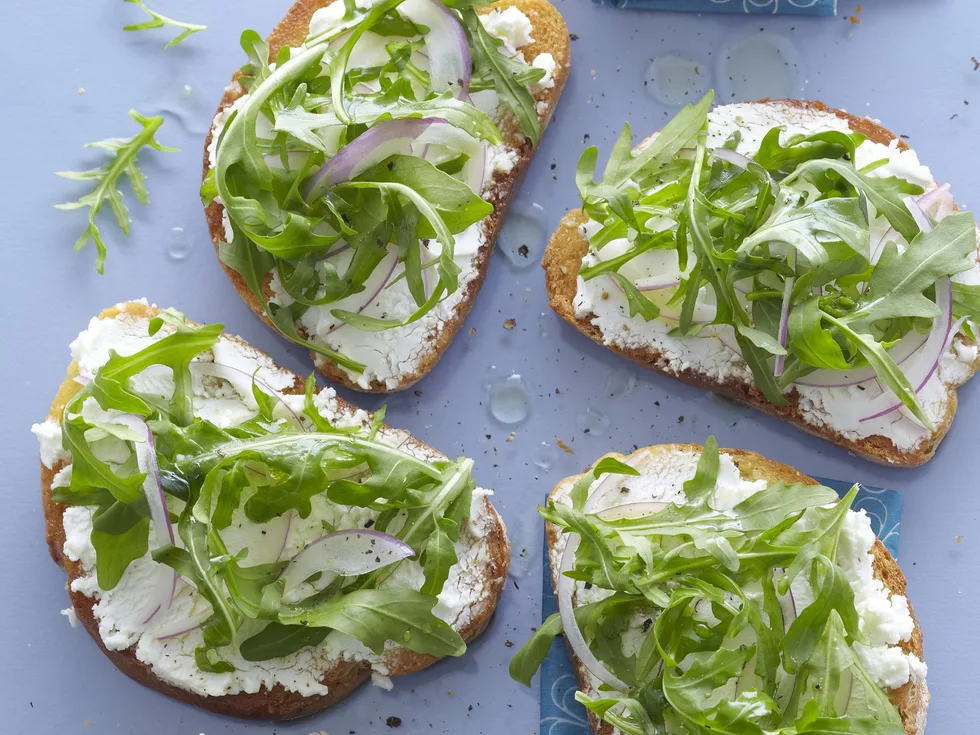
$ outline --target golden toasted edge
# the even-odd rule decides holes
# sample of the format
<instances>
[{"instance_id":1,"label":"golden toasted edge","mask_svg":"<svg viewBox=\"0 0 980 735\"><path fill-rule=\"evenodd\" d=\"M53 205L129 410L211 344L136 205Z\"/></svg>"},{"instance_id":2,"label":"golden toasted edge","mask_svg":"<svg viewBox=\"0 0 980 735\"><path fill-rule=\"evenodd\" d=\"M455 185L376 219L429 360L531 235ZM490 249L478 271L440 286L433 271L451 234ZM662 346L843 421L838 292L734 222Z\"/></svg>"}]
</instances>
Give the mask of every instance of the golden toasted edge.
<instances>
[{"instance_id":1,"label":"golden toasted edge","mask_svg":"<svg viewBox=\"0 0 980 735\"><path fill-rule=\"evenodd\" d=\"M434 367L462 325L485 279L494 246L505 216L512 192L519 187L534 152L530 142L521 135L516 121L511 118L504 125L503 135L505 142L519 151L517 164L509 173L496 172L488 200L494 207L494 212L488 217L485 229L485 243L479 248L475 264L476 276L464 286L464 296L455 308L452 318L443 323L441 329L429 338L432 348L426 351L415 373L403 376L396 387L389 389L384 383L374 379L366 390L334 363L311 354L318 371L330 380L361 392L394 392L410 387ZM564 21L557 9L546 0L499 0L488 7L476 9L481 13L513 6L522 10L532 22L533 42L521 49L529 60L541 53L550 52L555 60L554 86L534 94L535 102L544 102L548 105L539 115L542 135L547 128L567 79L570 67L570 41ZM298 0L267 39L270 47L270 61L274 59L281 47L299 45L306 37L313 12L337 0ZM239 274L222 263L222 267L236 290L252 311L270 327L274 328L259 302ZM221 203L213 202L204 210L216 254L224 237ZM234 82L226 90L215 115L232 105L246 91ZM210 130L205 141L202 177L209 171L208 151L214 131ZM267 281L266 296L272 295ZM232 82L240 75L236 71Z\"/></svg>"},{"instance_id":2,"label":"golden toasted edge","mask_svg":"<svg viewBox=\"0 0 980 735\"><path fill-rule=\"evenodd\" d=\"M817 481L792 467L771 460L755 452L737 449L720 449L722 453L732 457L742 477L748 480L762 479L772 484L782 481L789 485L796 483L819 485ZM899 713L908 735L920 735L924 729L930 695L925 680L914 684L910 682L895 690L887 690L893 704ZM906 579L898 564L880 540L876 538L873 550L873 574L894 594L906 596ZM656 456L678 452L690 452L700 454L703 446L696 444L661 444L638 449L626 456L611 451L605 455L625 461L642 453L650 453L646 463L656 462ZM910 601L909 608L914 624L914 629L910 640L899 645L904 652L915 654L920 660L924 660L922 632ZM580 689L587 690L589 686L589 674L573 651L567 648L574 665ZM615 729L589 712L590 723L596 735L613 735ZM546 521L546 533L548 549L555 548L560 532L559 527ZM549 494L550 501L556 499L562 488L583 475L578 475L562 479ZM560 568L550 563L552 581L556 595Z\"/></svg>"},{"instance_id":3,"label":"golden toasted edge","mask_svg":"<svg viewBox=\"0 0 980 735\"><path fill-rule=\"evenodd\" d=\"M574 209L563 218L548 243L542 264L546 272L546 286L551 308L567 322L594 341L644 367L697 387L717 392L783 420L810 434L827 440L857 455L882 465L910 467L918 466L930 460L948 431L957 407L957 387L949 387L949 399L946 413L931 438L920 445L915 451L902 452L888 436L876 435L858 439L848 439L832 427L814 425L806 421L799 407L799 394L794 390L785 395L789 405L779 406L772 405L754 385L748 386L733 376L721 383L689 368L676 373L661 353L654 348L631 348L605 343L602 331L591 323L591 317L580 318L575 315L574 300L577 289L577 278L582 258L588 250L588 242L578 227L589 219L580 209ZM795 100L775 100L772 104L785 105L817 112L830 112L846 120L852 130L863 133L873 142L887 144L898 137L877 123L826 106L821 103ZM970 367L970 378L980 367L980 356ZM897 144L902 151L909 147L900 137Z\"/></svg>"},{"instance_id":4,"label":"golden toasted edge","mask_svg":"<svg viewBox=\"0 0 980 735\"><path fill-rule=\"evenodd\" d=\"M222 714L251 719L290 719L314 713L340 701L371 675L370 664L354 661L340 661L324 673L321 681L330 691L325 695L304 696L276 684L271 690L264 687L255 694L242 693L217 696L205 696L180 688L157 677L150 667L136 658L135 649L108 650L103 643L93 609L96 601L78 592L70 591L70 583L84 574L81 564L70 560L64 554L65 535L63 517L66 506L54 503L51 498L51 484L54 476L66 463L60 462L50 470L41 464L41 491L47 545L52 558L68 575L69 596L79 620L106 656L126 675L141 684L178 700ZM489 500L485 499L488 515L495 523L484 540L489 552L484 581L488 594L483 603L472 611L469 623L458 631L466 642L472 641L485 630L502 595L509 567L510 547L503 521ZM437 658L402 649L396 654L386 656L386 663L392 677L421 670L436 662ZM73 360L50 408L48 417L60 422L66 405L82 387L73 380L78 373L77 365ZM99 319L111 319L124 312L135 317L151 318L159 312L158 308L135 302L113 306L101 312ZM296 374L293 386L283 393L298 394L304 392L304 381ZM345 412L355 413L357 408L337 395L338 407ZM437 450L412 437L410 441L418 448L441 455ZM245 344L239 337L228 335L234 341ZM269 355L248 345L261 355Z\"/></svg>"}]
</instances>

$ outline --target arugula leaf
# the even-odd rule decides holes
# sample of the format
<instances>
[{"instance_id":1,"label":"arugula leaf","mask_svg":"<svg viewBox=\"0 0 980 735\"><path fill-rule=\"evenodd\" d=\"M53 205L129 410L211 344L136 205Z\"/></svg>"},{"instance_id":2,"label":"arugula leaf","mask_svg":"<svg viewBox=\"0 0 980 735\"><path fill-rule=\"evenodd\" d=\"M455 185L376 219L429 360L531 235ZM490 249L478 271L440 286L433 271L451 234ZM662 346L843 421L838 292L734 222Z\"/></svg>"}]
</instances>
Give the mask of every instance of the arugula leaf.
<instances>
[{"instance_id":1,"label":"arugula leaf","mask_svg":"<svg viewBox=\"0 0 980 735\"><path fill-rule=\"evenodd\" d=\"M852 164L826 159L816 159L804 162L783 181L783 185L792 183L800 178L812 180L821 177L838 177L858 192L864 194L875 208L877 213L885 217L893 227L909 241L919 232L919 228L903 201L903 197L910 194L922 194L922 188L895 177L873 177L857 172Z\"/></svg>"},{"instance_id":2,"label":"arugula leaf","mask_svg":"<svg viewBox=\"0 0 980 735\"><path fill-rule=\"evenodd\" d=\"M148 538L150 519L128 504L117 501L104 509L100 508L93 517L93 529L91 535L91 541L96 552L96 570L99 587L104 590L111 590L116 587L131 562L145 555L148 549Z\"/></svg>"},{"instance_id":3,"label":"arugula leaf","mask_svg":"<svg viewBox=\"0 0 980 735\"><path fill-rule=\"evenodd\" d=\"M333 629L358 639L376 653L382 653L386 640L392 640L414 652L440 657L461 655L465 650L465 644L457 632L431 612L437 598L409 589L361 589L339 596L311 610L286 608L279 618L281 623Z\"/></svg>"},{"instance_id":4,"label":"arugula leaf","mask_svg":"<svg viewBox=\"0 0 980 735\"><path fill-rule=\"evenodd\" d=\"M653 302L645 297L637 288L634 283L618 272L608 273L622 290L627 300L630 318L640 315L645 321L650 321L658 317L660 312L659 307Z\"/></svg>"},{"instance_id":5,"label":"arugula leaf","mask_svg":"<svg viewBox=\"0 0 980 735\"><path fill-rule=\"evenodd\" d=\"M592 472L596 478L604 474L617 474L631 476L640 476L641 474L639 470L611 456L605 456L594 465Z\"/></svg>"},{"instance_id":6,"label":"arugula leaf","mask_svg":"<svg viewBox=\"0 0 980 735\"><path fill-rule=\"evenodd\" d=\"M856 149L866 138L862 133L845 133L838 131L825 131L807 136L799 135L789 137L786 147L780 144L781 128L773 128L766 134L757 153L753 156L754 160L768 170L780 174L788 174L805 161L816 159L836 159L845 158L852 162L856 160Z\"/></svg>"},{"instance_id":7,"label":"arugula leaf","mask_svg":"<svg viewBox=\"0 0 980 735\"><path fill-rule=\"evenodd\" d=\"M845 318L853 325L866 325L879 320L898 317L916 317L935 318L940 312L934 301L925 297L923 292L941 278L970 269L973 265L971 256L976 252L976 225L970 212L955 212L944 218L929 232L920 232L913 238L904 253L899 254L894 242L886 244L881 257L872 274L867 299Z\"/></svg>"},{"instance_id":8,"label":"arugula leaf","mask_svg":"<svg viewBox=\"0 0 980 735\"><path fill-rule=\"evenodd\" d=\"M180 34L167 43L166 48L175 46L193 34L205 30L208 26L188 23L175 20L158 13L147 7L142 0L124 0L125 2L135 4L152 18L141 23L123 26L124 31L140 31L161 28L168 26L183 29Z\"/></svg>"},{"instance_id":9,"label":"arugula leaf","mask_svg":"<svg viewBox=\"0 0 980 735\"><path fill-rule=\"evenodd\" d=\"M273 621L258 633L243 641L240 647L240 651L243 658L248 661L263 661L288 655L308 646L315 646L322 642L331 631L327 628L321 628L298 625L283 625Z\"/></svg>"},{"instance_id":10,"label":"arugula leaf","mask_svg":"<svg viewBox=\"0 0 980 735\"><path fill-rule=\"evenodd\" d=\"M600 474L595 471L584 476L566 503L551 503L538 513L566 533L576 533L580 541L568 578L600 588L599 601L575 607L575 621L592 653L626 685L620 690L603 687L600 699L577 693L575 697L602 720L624 732L646 735L678 727L692 732L764 735L797 735L804 732L878 732L870 724L878 721L887 734L901 721L887 694L874 684L850 645L862 636L851 586L837 560L840 533L858 488L854 487L838 504L833 490L822 486L774 484L721 513L707 505L717 489L721 458L715 440L708 438L693 477L684 484L685 505L671 504L643 516L606 521L581 512L587 490ZM562 628L560 617L554 614L511 661L511 677L527 686ZM787 595L790 583L802 573L813 588L814 600L785 622L779 597ZM836 710L842 694L849 692L846 713ZM616 472L623 468L609 462L600 469Z\"/></svg>"},{"instance_id":11,"label":"arugula leaf","mask_svg":"<svg viewBox=\"0 0 980 735\"><path fill-rule=\"evenodd\" d=\"M688 503L695 506L700 506L704 504L714 491L717 481L720 468L720 454L717 442L714 436L709 436L702 447L695 476L684 483L683 489Z\"/></svg>"},{"instance_id":12,"label":"arugula leaf","mask_svg":"<svg viewBox=\"0 0 980 735\"><path fill-rule=\"evenodd\" d=\"M99 167L81 172L68 171L56 172L56 176L75 181L95 181L94 190L72 202L55 205L57 209L68 210L88 208L88 226L77 240L73 249L79 250L90 241L94 241L97 251L96 267L99 273L103 273L107 250L95 220L104 203L107 203L115 216L117 224L124 234L129 235L130 218L119 187L119 180L124 175L128 177L134 194L139 202L145 204L149 202L144 182L145 178L138 166L137 158L140 151L147 146L159 151L176 153L177 149L162 146L154 136L164 121L160 116L147 118L135 110L130 110L129 116L141 126L142 130L130 139L112 138L84 145L88 148L99 148L114 155L111 161Z\"/></svg>"},{"instance_id":13,"label":"arugula leaf","mask_svg":"<svg viewBox=\"0 0 980 735\"><path fill-rule=\"evenodd\" d=\"M527 70L527 65L503 55L499 50L504 42L488 32L476 13L472 8L467 8L462 11L462 17L470 43L473 57L474 69L477 74L489 76L493 79L494 87L501 102L509 107L515 116L524 134L535 148L539 141L541 132L539 119L535 107L534 99L524 83L516 78Z\"/></svg>"},{"instance_id":14,"label":"arugula leaf","mask_svg":"<svg viewBox=\"0 0 980 735\"><path fill-rule=\"evenodd\" d=\"M554 638L563 632L562 622L559 613L552 613L538 628L531 637L519 650L509 664L509 673L512 679L529 687L531 679L549 653Z\"/></svg>"},{"instance_id":15,"label":"arugula leaf","mask_svg":"<svg viewBox=\"0 0 980 735\"><path fill-rule=\"evenodd\" d=\"M378 651L388 639L415 651L438 656L460 654L465 647L459 635L431 612L457 558L455 547L474 500L471 459L426 461L378 440L385 411L379 410L369 425L336 428L320 414L314 401L315 381L308 380L303 411L310 426L275 418L280 397L263 392L256 377L241 391L258 405L255 417L224 430L194 415L190 364L208 354L221 335L221 326L194 326L178 313L166 310L150 321L148 332L157 338L131 356L112 353L107 362L67 405L63 421L63 443L73 454L72 481L55 499L60 503L95 506L91 541L96 550L96 571L101 589L114 589L131 563L147 555L150 530L149 512L135 458L104 460L96 442L146 442L146 435L112 421L116 411L143 416L152 434L163 492L180 500L182 509L176 524L181 543L152 549L152 558L190 581L214 611L202 625L203 644L194 654L201 672L231 672L230 647L238 646L245 660L264 660L320 643L331 629L344 631ZM244 566L247 548L232 556L221 535L239 509L255 524L291 513L309 517L315 498L368 508L376 513L378 529L393 534L417 550L424 576L422 592L385 583L397 565L355 578L340 579L298 603L283 603L280 576L286 561ZM156 366L170 367L175 389L166 397L142 393L134 389L133 377ZM91 424L83 416L82 405L96 399L111 417Z\"/></svg>"},{"instance_id":16,"label":"arugula leaf","mask_svg":"<svg viewBox=\"0 0 980 735\"><path fill-rule=\"evenodd\" d=\"M785 205L770 217L766 223L743 241L739 249L739 253L750 253L759 245L771 242L781 242L796 249L801 256L805 257L811 267L819 267L829 261L829 255L820 236L832 235L838 240L845 242L854 252L869 258L870 245L867 221L859 200L855 198L831 198L819 200L802 207Z\"/></svg>"}]
</instances>

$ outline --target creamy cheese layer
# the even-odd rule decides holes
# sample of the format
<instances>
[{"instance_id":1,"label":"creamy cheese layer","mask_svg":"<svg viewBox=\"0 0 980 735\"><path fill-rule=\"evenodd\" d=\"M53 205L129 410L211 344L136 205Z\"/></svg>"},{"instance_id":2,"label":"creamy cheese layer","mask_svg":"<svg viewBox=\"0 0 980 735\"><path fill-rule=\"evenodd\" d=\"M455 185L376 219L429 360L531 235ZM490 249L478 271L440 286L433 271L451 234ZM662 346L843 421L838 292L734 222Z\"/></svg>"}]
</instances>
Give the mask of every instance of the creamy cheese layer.
<instances>
[{"instance_id":1,"label":"creamy cheese layer","mask_svg":"<svg viewBox=\"0 0 980 735\"><path fill-rule=\"evenodd\" d=\"M854 643L854 650L876 684L886 689L896 689L908 682L925 681L927 665L914 654L906 654L898 645L910 640L915 625L905 596L890 593L880 580L874 579L872 550L875 539L867 513L848 511L842 530L837 563L853 590L860 628L867 638L868 645ZM621 492L608 494L596 505L595 512L617 505L654 501L684 504L683 484L695 476L700 453L675 449L666 454L658 452L652 461L633 464L642 472L641 476L619 476L618 482ZM721 452L718 480L711 508L720 511L729 510L743 500L770 486L765 480L750 481L742 478L732 456ZM802 574L791 585L795 602L800 611L813 602L813 594ZM635 648L648 616L638 616L623 639L623 651L626 656ZM584 583L576 582L574 597L578 604L586 604L612 594L597 587L586 589ZM552 569L559 569L568 536L562 533L548 552ZM574 481L572 477L561 484L553 497L558 502L567 503ZM590 676L591 687L590 696L597 696L600 681ZM603 481L600 477L590 489L590 493Z\"/></svg>"},{"instance_id":2,"label":"creamy cheese layer","mask_svg":"<svg viewBox=\"0 0 980 735\"><path fill-rule=\"evenodd\" d=\"M676 337L668 334L677 324L659 317L647 323L641 317L631 318L625 297L609 276L599 276L587 282L579 276L574 304L577 317L588 319L602 331L605 344L631 348L654 348L664 356L663 368L676 374L691 370L720 383L732 380L751 386L752 374L741 356L716 337ZM800 397L799 407L805 421L814 426L826 426L853 440L880 434L890 439L901 452L914 451L932 435L905 408L866 422L868 404L883 391L876 383L869 385L822 389L795 385ZM782 143L790 136L824 130L851 132L847 121L831 113L772 104L744 103L717 107L709 113L708 148L720 147L737 130L741 135L737 151L750 157L757 152L764 135L774 127L783 126ZM970 364L977 358L977 347L956 337L940 363L940 367L918 394L927 415L936 425L941 424L948 411L952 391L971 375ZM930 190L938 186L927 166L920 163L914 150L899 151L896 140L888 146L865 140L857 150L857 168L887 158L887 163L869 174L873 177L897 176ZM652 251L635 259L654 272L677 271L677 260L674 251ZM980 260L975 261L973 269L953 277L954 282L980 283ZM629 247L626 238L609 242L603 249L604 257L614 257ZM881 215L872 221L872 238L883 236L890 224ZM581 228L586 238L594 235L601 225L591 220ZM592 252L583 259L583 267L599 262ZM892 236L903 248L908 245L899 234ZM734 344L733 334L726 342Z\"/></svg>"},{"instance_id":3,"label":"creamy cheese layer","mask_svg":"<svg viewBox=\"0 0 980 735\"><path fill-rule=\"evenodd\" d=\"M86 574L73 581L71 589L95 599L94 612L102 641L111 651L134 647L135 655L162 680L205 696L253 692L279 684L287 690L307 695L325 695L328 689L320 681L323 672L341 660L370 662L379 685L385 685L390 663L403 649L389 643L382 655L376 655L355 639L334 631L320 644L277 659L249 663L230 648L220 652L237 670L223 675L199 671L193 651L203 643L198 628L181 635L173 634L194 627L211 613L210 604L198 595L192 586L179 580L171 610L144 630L134 629L129 612L139 609L154 587L156 562L148 554L130 565L116 589L106 592L99 588L95 573L95 550L90 541L93 509L74 505L64 511L65 556L81 563ZM324 533L322 520L338 529L361 528L378 514L366 509L328 503L323 496L315 496L309 518L278 518L262 525L250 523L239 508L225 537L232 554L249 547L248 565L287 559ZM294 375L277 367L268 356L224 336L212 350L214 361L244 369L241 381L194 376L194 413L224 427L237 426L257 413L249 376L258 368L257 378L278 391L293 386ZM484 501L491 491L475 489L470 520L463 528L455 548L460 562L453 567L433 613L460 631L469 623L474 612L490 595L483 578L489 558L485 537L499 521ZM116 319L94 319L71 345L72 358L79 364L79 381L90 380L112 351L129 356L166 335L165 327L152 338L147 335L148 319L123 312ZM319 414L339 426L364 425L370 420L366 411L341 408L333 389L324 389L314 398ZM33 429L40 439L42 462L50 469L71 456L61 448L59 422L49 419ZM424 575L417 561L406 559L382 585L420 589ZM429 461L438 457L401 431L388 430L379 435L382 440ZM137 390L171 393L174 385L168 372L134 377ZM288 522L288 531L281 555L276 548L268 558L250 553L265 534L280 534ZM282 396L289 407L302 414L304 396ZM70 463L56 475L54 486L68 485ZM92 399L88 400L84 410L101 411ZM171 512L176 512L173 498L167 496ZM150 548L157 546L151 529ZM111 451L111 441L99 451Z\"/></svg>"},{"instance_id":4,"label":"creamy cheese layer","mask_svg":"<svg viewBox=\"0 0 980 735\"><path fill-rule=\"evenodd\" d=\"M405 269L399 262L390 273L390 282L365 305L363 292L329 304L310 307L298 321L312 341L338 351L367 367L361 374L343 369L360 387L368 389L375 380L389 389L397 388L404 379L419 372L436 339L467 295L470 282L477 277L478 256L487 252L490 220L490 216L455 236L454 259L461 270L458 288L416 322L402 327L381 331L363 331L351 326L342 326L330 311L337 309L357 311L366 316L402 321L418 309L405 278L398 279ZM504 42L503 52L524 62L522 48L533 42L531 21L520 9L510 7L480 15L481 21L490 33ZM520 153L517 147L505 143L495 146L482 143L486 151L480 194L488 201L494 195L495 173L509 174L518 163ZM367 31L353 48L349 68L371 67L385 63L389 58L384 46L393 39ZM338 0L312 14L309 36L327 32L341 23L345 5ZM469 95L472 103L500 124L511 115L510 111L500 105L495 90L484 90ZM547 74L529 90L533 93L554 87L555 60L550 53L541 53L531 61L532 66L544 69ZM218 135L231 113L249 95L243 95L234 106L218 114L213 123L209 165L215 166ZM366 283L365 293L372 294L389 275L389 263L384 260ZM285 292L276 274L271 283L275 303L287 305L294 301ZM338 129L320 131L329 152L336 152ZM353 254L349 250L330 260L342 274ZM427 261L438 258L441 248L433 239L427 247ZM417 53L412 61L422 69L428 70L428 58ZM225 240L231 242L232 232L225 212ZM326 358L317 355L313 358L319 368L327 364ZM366 9L376 3L371 0L357 2L359 8ZM430 268L426 277L434 287L437 276ZM397 252L396 245L389 245L389 253L393 263ZM547 102L540 101L537 110L540 116L547 108Z\"/></svg>"}]
</instances>

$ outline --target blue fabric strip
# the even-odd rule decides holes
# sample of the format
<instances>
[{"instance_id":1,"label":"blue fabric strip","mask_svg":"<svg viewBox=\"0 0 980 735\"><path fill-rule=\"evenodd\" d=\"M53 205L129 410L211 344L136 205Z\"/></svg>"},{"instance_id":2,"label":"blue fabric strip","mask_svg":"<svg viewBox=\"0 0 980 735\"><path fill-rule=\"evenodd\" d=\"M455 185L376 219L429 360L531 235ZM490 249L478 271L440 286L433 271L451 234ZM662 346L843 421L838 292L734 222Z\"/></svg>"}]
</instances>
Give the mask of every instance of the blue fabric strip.
<instances>
[{"instance_id":1,"label":"blue fabric strip","mask_svg":"<svg viewBox=\"0 0 980 735\"><path fill-rule=\"evenodd\" d=\"M563 639L558 638L553 643L548 656L541 665L541 682L540 735L591 735L592 731L584 708L573 698L578 685ZM853 506L855 510L865 510L871 520L872 529L893 556L897 558L903 497L897 491L862 485ZM547 549L545 547L542 596L542 621L558 610L552 586ZM852 483L820 477L815 477L818 481L835 490L842 496L852 487Z\"/></svg>"},{"instance_id":2,"label":"blue fabric strip","mask_svg":"<svg viewBox=\"0 0 980 735\"><path fill-rule=\"evenodd\" d=\"M830 16L836 15L837 0L594 0L597 4L623 8L636 8L648 10L758 14L772 15L776 14Z\"/></svg>"}]
</instances>

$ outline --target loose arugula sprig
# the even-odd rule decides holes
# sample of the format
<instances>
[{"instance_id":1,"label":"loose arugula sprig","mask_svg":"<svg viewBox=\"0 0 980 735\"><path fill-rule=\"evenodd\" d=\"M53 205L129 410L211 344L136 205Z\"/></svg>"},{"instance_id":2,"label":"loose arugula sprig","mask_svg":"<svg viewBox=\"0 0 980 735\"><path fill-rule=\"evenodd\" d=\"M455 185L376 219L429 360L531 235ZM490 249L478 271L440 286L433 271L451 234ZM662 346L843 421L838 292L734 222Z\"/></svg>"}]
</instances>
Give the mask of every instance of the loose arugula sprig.
<instances>
[{"instance_id":1,"label":"loose arugula sprig","mask_svg":"<svg viewBox=\"0 0 980 735\"><path fill-rule=\"evenodd\" d=\"M684 484L686 502L638 517L607 521L583 511L590 487L601 474L625 469L605 460L576 483L567 502L551 502L538 513L567 533L577 533L581 540L570 577L602 592L575 608L575 618L592 652L628 688L620 692L602 685L596 699L581 690L574 696L601 719L629 735L656 735L666 732L795 735L838 732L902 735L905 727L887 695L875 685L851 647L863 639L851 589L836 563L839 534L858 487L854 488L837 504L836 492L823 486L777 483L724 512L712 509L719 471L719 449L712 437L705 444L695 476ZM527 686L563 627L558 613L546 620L510 663L511 677ZM794 579L802 575L811 585L815 599L792 620L785 620L780 602ZM850 690L845 705L837 695ZM624 636L630 639L629 653L624 650Z\"/></svg>"},{"instance_id":2,"label":"loose arugula sprig","mask_svg":"<svg viewBox=\"0 0 980 735\"><path fill-rule=\"evenodd\" d=\"M87 144L83 147L104 149L114 155L111 161L97 168L82 172L65 171L55 173L60 177L77 181L95 181L95 189L74 202L55 205L57 209L70 210L88 207L88 226L75 243L74 249L78 251L92 239L97 247L97 270L102 275L107 251L96 222L96 218L103 204L107 202L115 216L118 225L125 235L129 234L130 218L119 187L119 179L124 175L128 177L133 191L140 203L149 204L145 183L145 177L139 168L137 159L140 151L147 146L159 151L175 152L179 149L162 146L156 141L155 134L164 121L160 116L148 118L133 109L128 113L132 119L142 126L142 130L130 139L113 138Z\"/></svg>"},{"instance_id":3,"label":"loose arugula sprig","mask_svg":"<svg viewBox=\"0 0 980 735\"><path fill-rule=\"evenodd\" d=\"M435 656L460 655L466 648L458 633L431 612L457 558L454 545L469 514L473 487L471 459L426 461L378 440L383 411L365 428L338 428L321 415L314 401L314 378L308 379L300 426L291 412L276 412L281 398L265 393L253 379L251 395L258 407L256 415L235 428L223 428L195 416L191 362L206 357L220 338L222 325L200 326L187 323L178 312L165 312L150 322L150 334L167 334L129 357L112 353L108 361L66 406L62 424L63 444L73 457L70 485L53 491L54 502L95 507L91 540L96 552L96 573L101 590L113 590L132 561L144 556L149 548L150 514L135 456L135 445L147 439L130 428L134 420L144 421L151 431L162 483L180 542L149 549L155 561L173 568L212 606L212 614L202 625L204 643L195 656L201 671L233 671L226 654L237 647L248 661L275 658L321 642L332 629L347 633L379 654L389 639L414 651ZM359 577L340 578L315 595L294 603L283 602L280 575L287 561L246 566L247 548L231 554L222 535L240 509L250 523L264 523L288 513L309 517L315 498L374 511L373 528L394 535L412 547L423 568L422 591L381 584L394 572L395 564ZM144 392L133 386L136 375L162 367L174 374L174 394L165 396ZM82 408L91 400L110 415L105 420L86 419Z\"/></svg>"},{"instance_id":4,"label":"loose arugula sprig","mask_svg":"<svg viewBox=\"0 0 980 735\"><path fill-rule=\"evenodd\" d=\"M148 8L142 0L124 0L125 2L135 4L150 16L150 20L139 23L123 26L124 31L140 31L161 28L168 26L183 29L181 33L166 44L165 49L175 46L193 34L205 30L208 26L181 22L162 15Z\"/></svg>"},{"instance_id":5,"label":"loose arugula sprig","mask_svg":"<svg viewBox=\"0 0 980 735\"><path fill-rule=\"evenodd\" d=\"M429 89L429 74L412 63L427 31L398 13L402 0L386 0L362 12L351 2L341 22L306 40L302 55L282 48L271 67L269 47L253 30L242 34L241 44L249 59L238 79L250 94L225 123L217 142L217 164L201 186L205 205L219 197L231 223L234 241L219 248L222 262L240 274L278 330L289 339L356 373L365 367L317 339L301 333L296 324L311 307L326 307L365 290L367 281L386 258L389 245L395 245L403 271L388 286L405 279L416 309L403 318L375 317L337 307L330 312L339 323L370 332L402 327L419 320L458 288L461 269L454 260L455 237L490 214L494 208L464 181L462 171L469 160L482 160L481 145L499 145L503 139L495 121L470 102L454 99L449 91ZM437 119L464 133L452 158L434 164L421 157L395 155L340 183L308 186L312 176L339 150L379 123L414 118ZM468 2L446 3L461 18L475 56L471 90L496 89L502 104L511 108L529 139L536 143L540 130L529 87L545 73L501 54L499 41L488 34ZM390 61L374 68L351 67L352 51L366 32L393 39L384 46ZM324 257L327 252L348 244L354 257L342 268ZM285 297L269 302L264 286L274 273ZM428 254L429 239L439 242L439 256ZM436 277L430 285L422 274L428 267Z\"/></svg>"},{"instance_id":6,"label":"loose arugula sprig","mask_svg":"<svg viewBox=\"0 0 980 735\"><path fill-rule=\"evenodd\" d=\"M751 158L738 162L725 155L739 145L737 133L715 152L707 146L707 115L713 98L710 93L696 105L685 107L642 151L632 152L632 133L626 124L599 182L594 181L598 154L592 146L581 155L576 176L585 212L602 227L589 239L596 254L610 241L626 237L630 247L622 254L582 268L580 274L586 281L606 274L614 279L626 297L630 315L654 320L661 312L621 270L648 250L675 250L682 279L668 303L681 307L675 336L713 336L713 331L693 319L701 287L708 286L716 300L714 326L731 326L741 354L751 370L757 388L775 405L786 405L784 393L797 380L817 369L847 371L871 365L882 385L890 389L926 428L933 428L916 391L887 350L901 338L941 312L935 301L935 284L972 267L977 242L972 214L962 211L942 218L927 232L921 231L903 198L923 193L922 188L897 177L870 175L874 166L856 169L856 150L865 136L829 131L780 139L781 128L770 129ZM902 252L891 238L873 264L869 212L884 218L909 246ZM954 315L975 318L980 300L979 288L954 283ZM788 313L788 335L780 337L780 313Z\"/></svg>"}]
</instances>

